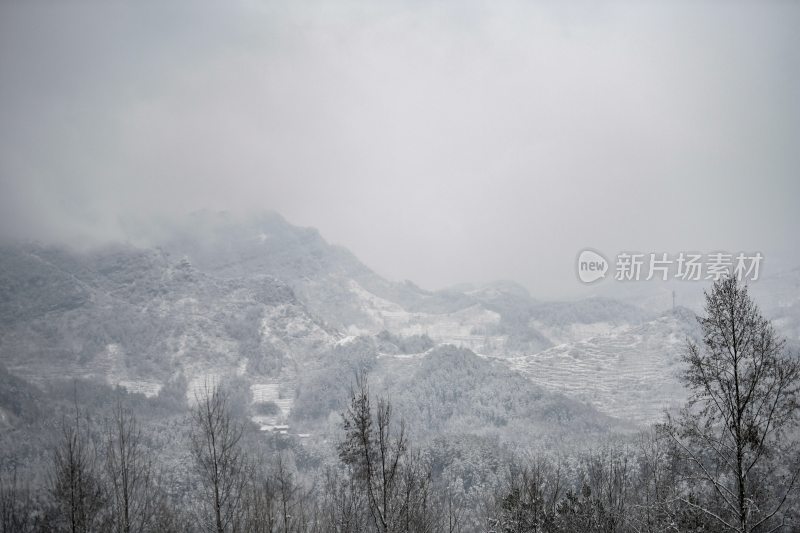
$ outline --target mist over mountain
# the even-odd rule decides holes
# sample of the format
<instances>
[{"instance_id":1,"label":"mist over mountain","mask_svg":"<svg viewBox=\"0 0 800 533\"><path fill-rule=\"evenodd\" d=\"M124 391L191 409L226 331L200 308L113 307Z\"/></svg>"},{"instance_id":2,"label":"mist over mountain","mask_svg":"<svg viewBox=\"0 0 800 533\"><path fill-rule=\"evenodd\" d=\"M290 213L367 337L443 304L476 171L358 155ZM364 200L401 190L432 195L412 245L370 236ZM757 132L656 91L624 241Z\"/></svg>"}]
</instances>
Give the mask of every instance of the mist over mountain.
<instances>
[{"instance_id":1,"label":"mist over mountain","mask_svg":"<svg viewBox=\"0 0 800 533\"><path fill-rule=\"evenodd\" d=\"M687 344L703 340L695 310L681 306L660 310L654 305L669 289L645 284L637 291L620 291L620 300L605 295L569 301L535 299L523 286L510 281L461 285L429 292L409 281L393 282L378 275L346 249L328 244L315 229L293 226L274 211L243 219L223 213L201 212L146 236L149 244L115 243L83 250L26 242L7 242L0 247L0 425L5 430L0 442L9 451L2 461L30 461L29 479L43 477L46 451L55 444L48 428L67 415L76 397L97 417L109 417L109 399L122 394L165 439L160 446L176 451L185 410L196 404L210 386L230 389L232 406L264 438L247 445L289 447L298 472L313 475L330 456L330 442L342 438L340 424L358 375L368 376L372 390L389 398L412 439L429 450L443 476L464 475L463 498L474 498L503 481L483 467L501 458L533 453L576 453L600 439L629 438L682 406L689 396L681 381ZM754 283L753 292L791 348L798 341L798 270ZM179 478L185 456L164 453L166 471ZM461 455L477 453L481 466L464 467Z\"/></svg>"},{"instance_id":2,"label":"mist over mountain","mask_svg":"<svg viewBox=\"0 0 800 533\"><path fill-rule=\"evenodd\" d=\"M0 533L788 533L800 530L800 193L800 2L486 2L381 0L98 2L0 2Z\"/></svg>"},{"instance_id":3,"label":"mist over mountain","mask_svg":"<svg viewBox=\"0 0 800 533\"><path fill-rule=\"evenodd\" d=\"M686 310L661 314L603 296L561 303L536 300L522 287L511 282L457 286L443 291L426 291L409 282L389 282L372 271L345 248L329 245L315 229L294 227L273 211L243 220L224 213L200 212L152 238L153 246L107 245L82 252L63 247L20 243L4 245L0 257L0 355L10 372L36 383L69 377L84 377L154 395L166 384L179 378L189 380L188 399L205 379L242 376L254 387L278 387L290 402L307 373L335 362L338 347L354 338L368 339L373 355L401 360L424 359L431 347L450 344L498 362L528 378L527 386L564 393L624 419L648 420L680 399L673 371L686 339L697 338L693 312ZM797 338L797 298L787 296L798 276L792 274L760 282L766 311L778 318L777 324L792 338ZM622 391L630 397L610 399L605 391ZM636 387L623 384L626 375L637 381ZM643 404L636 391L648 396ZM653 385L664 390L652 395Z\"/></svg>"},{"instance_id":4,"label":"mist over mountain","mask_svg":"<svg viewBox=\"0 0 800 533\"><path fill-rule=\"evenodd\" d=\"M618 329L639 324L650 316L634 306L603 298L572 302L551 303L534 300L522 287L508 282L430 292L407 282L390 282L377 275L345 249L327 244L314 229L294 227L273 212L242 222L223 214L199 213L152 246L109 245L83 252L62 247L17 243L2 247L0 289L2 295L0 353L8 370L36 384L71 377L90 378L151 395L178 378L188 380L187 399L206 380L239 375L255 388L278 387L290 402L297 387L313 369L337 364L337 351L356 338L367 339L373 356L409 360L422 357L434 346L450 344L474 352L473 357L503 359L531 355L565 342L577 341L609 328Z\"/></svg>"}]
</instances>

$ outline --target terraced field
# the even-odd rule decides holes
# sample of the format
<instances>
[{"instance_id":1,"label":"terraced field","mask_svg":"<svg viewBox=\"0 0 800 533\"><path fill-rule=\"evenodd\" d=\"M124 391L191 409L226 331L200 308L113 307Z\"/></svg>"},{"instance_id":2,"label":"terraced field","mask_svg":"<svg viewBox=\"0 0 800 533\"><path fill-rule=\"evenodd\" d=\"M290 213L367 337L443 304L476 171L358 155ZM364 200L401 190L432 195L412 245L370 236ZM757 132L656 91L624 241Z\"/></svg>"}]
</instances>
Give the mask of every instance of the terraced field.
<instances>
[{"instance_id":1,"label":"terraced field","mask_svg":"<svg viewBox=\"0 0 800 533\"><path fill-rule=\"evenodd\" d=\"M251 420L259 425L262 430L270 430L276 425L285 423L288 417L292 407L294 399L294 389L284 391L283 396L281 393L282 384L278 383L262 383L260 384L251 384L250 389L253 403L274 402L280 410L279 414L271 415L255 415L251 417Z\"/></svg>"},{"instance_id":2,"label":"terraced field","mask_svg":"<svg viewBox=\"0 0 800 533\"><path fill-rule=\"evenodd\" d=\"M688 338L697 335L693 315L683 309L646 323L603 335L598 335L581 341L559 345L536 354L505 359L506 363L535 383L553 391L557 391L591 404L606 414L640 423L654 422L661 417L664 409L679 406L685 401L686 393L678 378L681 368L680 355Z\"/></svg>"}]
</instances>

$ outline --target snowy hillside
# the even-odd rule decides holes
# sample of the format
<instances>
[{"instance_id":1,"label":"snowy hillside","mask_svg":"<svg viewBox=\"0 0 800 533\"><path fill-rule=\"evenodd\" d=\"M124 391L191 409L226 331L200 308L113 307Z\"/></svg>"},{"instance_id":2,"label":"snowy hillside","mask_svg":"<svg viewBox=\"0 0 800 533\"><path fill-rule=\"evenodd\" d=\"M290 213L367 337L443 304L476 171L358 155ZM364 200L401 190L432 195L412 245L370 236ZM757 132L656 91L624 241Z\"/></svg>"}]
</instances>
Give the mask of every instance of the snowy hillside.
<instances>
[{"instance_id":1,"label":"snowy hillside","mask_svg":"<svg viewBox=\"0 0 800 533\"><path fill-rule=\"evenodd\" d=\"M685 399L685 392L678 381L680 355L688 339L696 339L697 331L694 314L688 310L679 308L673 313L669 313L641 325L614 330L579 341L562 344L536 354L506 359L507 364L538 385L587 402L609 415L640 422L652 422L660 417L664 409L680 405Z\"/></svg>"},{"instance_id":2,"label":"snowy hillside","mask_svg":"<svg viewBox=\"0 0 800 533\"><path fill-rule=\"evenodd\" d=\"M200 213L185 224L160 231L153 247L120 245L84 252L32 244L7 245L0 249L0 361L14 374L36 384L72 377L86 377L150 396L180 386L189 401L207 384L229 379L240 379L253 404L264 404L258 422L267 427L290 419L296 406L313 416L327 416L331 391L315 391L311 407L304 387L312 373L325 374L342 361L371 367L379 383L390 374L421 363L435 346L452 345L503 365L526 378L531 387L560 393L591 405L610 416L643 423L658 419L664 408L681 403L685 396L677 380L680 352L687 338L696 335L695 316L685 308L664 315L633 304L653 287L629 288L627 302L603 296L555 303L536 300L521 286L509 281L453 287L443 291L426 291L411 283L384 280L345 249L328 244L315 229L295 227L273 212L243 221L212 213ZM790 342L800 340L800 270L764 280L752 288L754 295ZM352 367L338 373L345 386L352 377ZM347 393L337 385L335 393Z\"/></svg>"},{"instance_id":3,"label":"snowy hillside","mask_svg":"<svg viewBox=\"0 0 800 533\"><path fill-rule=\"evenodd\" d=\"M0 356L10 371L37 384L68 377L92 378L151 396L157 394L164 384L179 377L188 381L188 396L204 383L225 376L244 376L257 381L292 378L307 358L312 357L339 338L338 334L309 313L284 283L265 275L244 280L219 279L196 270L186 258L176 260L160 252L123 247L105 249L83 254L32 245L3 248L0 254L0 292L3 296L0 311L6 318L0 325Z\"/></svg>"}]
</instances>

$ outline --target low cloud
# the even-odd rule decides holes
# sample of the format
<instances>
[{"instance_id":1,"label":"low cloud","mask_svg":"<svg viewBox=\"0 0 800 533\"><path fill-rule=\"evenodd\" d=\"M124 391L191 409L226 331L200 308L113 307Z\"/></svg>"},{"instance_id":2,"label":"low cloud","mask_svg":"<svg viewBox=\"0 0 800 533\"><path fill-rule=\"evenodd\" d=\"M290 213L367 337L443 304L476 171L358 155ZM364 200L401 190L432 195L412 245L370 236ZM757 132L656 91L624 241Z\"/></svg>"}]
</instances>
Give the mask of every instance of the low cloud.
<instances>
[{"instance_id":1,"label":"low cloud","mask_svg":"<svg viewBox=\"0 0 800 533\"><path fill-rule=\"evenodd\" d=\"M330 241L345 245L381 274L434 288L468 280L517 279L539 296L573 294L581 290L573 271L574 254L587 246L607 251L760 250L789 264L800 263L795 234L800 222L799 198L800 84L800 6L793 3L563 6L543 3L294 2L192 3L8 3L0 5L0 230L1 236L87 243L124 238L136 224L207 208L241 213L272 208L296 224L316 226Z\"/></svg>"}]
</instances>

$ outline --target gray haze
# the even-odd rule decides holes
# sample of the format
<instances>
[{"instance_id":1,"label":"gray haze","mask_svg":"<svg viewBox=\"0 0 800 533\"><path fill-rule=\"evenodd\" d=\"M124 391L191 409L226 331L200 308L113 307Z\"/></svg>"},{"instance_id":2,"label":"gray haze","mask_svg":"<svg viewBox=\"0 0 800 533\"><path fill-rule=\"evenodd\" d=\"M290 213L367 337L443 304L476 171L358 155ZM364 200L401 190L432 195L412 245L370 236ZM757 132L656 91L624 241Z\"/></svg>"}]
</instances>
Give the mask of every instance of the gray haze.
<instances>
[{"instance_id":1,"label":"gray haze","mask_svg":"<svg viewBox=\"0 0 800 533\"><path fill-rule=\"evenodd\" d=\"M800 184L800 3L573 4L569 7L523 2L252 2L207 4L171 2L89 3L2 2L0 10L0 235L91 244L124 237L136 225L205 208L243 213L273 208L295 224L317 227L329 241L346 246L380 274L434 288L469 280L514 279L528 286L537 297L581 293L572 267L577 251L588 246L604 251L759 250L774 264L799 265Z\"/></svg>"}]
</instances>

